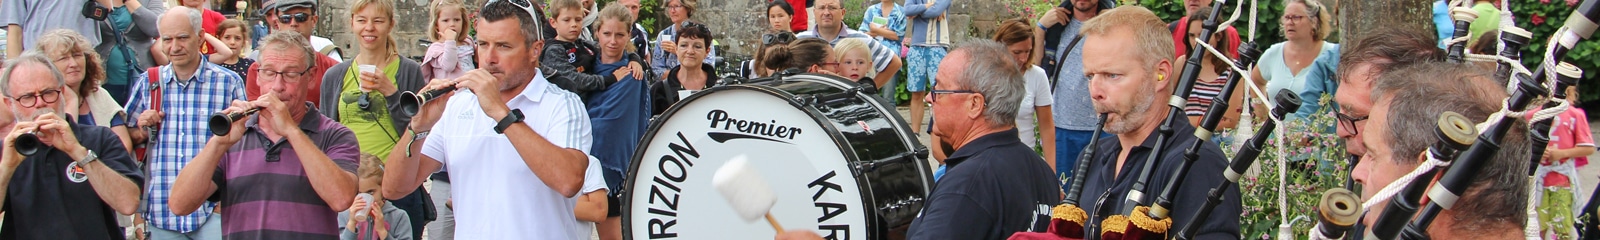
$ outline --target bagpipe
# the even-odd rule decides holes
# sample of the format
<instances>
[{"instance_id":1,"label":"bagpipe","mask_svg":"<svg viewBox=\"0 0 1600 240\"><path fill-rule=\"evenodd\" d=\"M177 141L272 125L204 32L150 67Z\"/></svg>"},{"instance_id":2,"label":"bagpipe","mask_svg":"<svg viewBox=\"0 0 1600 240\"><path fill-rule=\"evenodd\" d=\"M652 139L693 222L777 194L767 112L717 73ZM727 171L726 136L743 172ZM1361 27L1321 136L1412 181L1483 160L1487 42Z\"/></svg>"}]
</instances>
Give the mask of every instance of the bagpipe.
<instances>
[{"instance_id":1,"label":"bagpipe","mask_svg":"<svg viewBox=\"0 0 1600 240\"><path fill-rule=\"evenodd\" d=\"M1442 211L1451 210L1498 151L1501 143L1518 118L1524 118L1527 111L1541 101L1544 108L1534 113L1529 136L1535 146L1542 148L1548 139L1549 119L1571 106L1563 99L1551 99L1551 91L1559 92L1576 81L1575 69L1561 70L1557 67L1564 56L1580 40L1592 36L1600 19L1600 8L1595 0L1586 0L1578 7L1551 39L1541 65L1530 73L1516 59L1517 52L1528 39L1526 30L1503 26L1500 38L1502 46L1499 55L1468 55L1456 46L1466 40L1458 30L1457 38L1452 40L1449 56L1451 61L1478 60L1488 59L1499 63L1494 77L1507 80L1509 95L1502 109L1477 126L1476 140L1470 141L1457 139L1462 132L1450 133L1447 129L1468 125L1456 120L1445 121L1451 114L1441 115L1441 144L1430 147L1428 160L1410 173L1387 186L1375 196L1363 204L1363 209L1385 200L1390 203L1370 229L1367 239L1429 239L1425 232ZM1524 233L1529 237L1537 237L1537 224L1530 224ZM1461 25L1464 15L1457 11L1457 26ZM1537 155L1543 152L1536 149L1533 161L1538 161ZM1563 71L1571 77L1556 76ZM1464 150L1456 149L1470 142Z\"/></svg>"}]
</instances>

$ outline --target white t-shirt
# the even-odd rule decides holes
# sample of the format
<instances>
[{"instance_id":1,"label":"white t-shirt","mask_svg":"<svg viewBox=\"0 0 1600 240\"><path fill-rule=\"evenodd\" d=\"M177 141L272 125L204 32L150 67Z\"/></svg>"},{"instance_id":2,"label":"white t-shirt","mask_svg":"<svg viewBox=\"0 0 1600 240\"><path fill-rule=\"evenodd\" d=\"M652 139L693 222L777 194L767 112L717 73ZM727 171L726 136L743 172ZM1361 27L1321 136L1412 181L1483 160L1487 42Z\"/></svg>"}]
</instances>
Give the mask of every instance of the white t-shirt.
<instances>
[{"instance_id":1,"label":"white t-shirt","mask_svg":"<svg viewBox=\"0 0 1600 240\"><path fill-rule=\"evenodd\" d=\"M575 200L550 188L524 163L506 136L492 131L498 120L491 119L483 112L476 95L469 91L458 90L450 99L436 126L444 126L427 138L420 153L443 163L443 170L451 172L452 192L458 239L587 239L589 232L576 233L578 222L574 217ZM520 109L527 117L523 122L538 134L556 146L589 152L592 141L590 121L585 108L577 95L553 86L540 73L528 83L525 89L506 104L512 109Z\"/></svg>"},{"instance_id":2,"label":"white t-shirt","mask_svg":"<svg viewBox=\"0 0 1600 240\"><path fill-rule=\"evenodd\" d=\"M601 164L598 159L592 156L588 156L589 164L586 170L583 186L578 195L573 198L575 203L581 197L586 194L592 193L601 190L608 190L601 171ZM587 235L592 232L596 223L586 221L578 220L576 232Z\"/></svg>"},{"instance_id":3,"label":"white t-shirt","mask_svg":"<svg viewBox=\"0 0 1600 240\"><path fill-rule=\"evenodd\" d=\"M1023 76L1025 81L1025 94L1021 102L1015 119L1021 141L1032 148L1037 146L1035 137L1037 129L1036 124L1035 107L1046 106L1051 106L1054 100L1053 94L1050 88L1048 77L1044 69L1035 65L1030 68ZM1038 123L1038 126L1047 126L1046 131L1054 131L1052 123ZM1055 144L1053 143L1043 143L1046 144Z\"/></svg>"}]
</instances>

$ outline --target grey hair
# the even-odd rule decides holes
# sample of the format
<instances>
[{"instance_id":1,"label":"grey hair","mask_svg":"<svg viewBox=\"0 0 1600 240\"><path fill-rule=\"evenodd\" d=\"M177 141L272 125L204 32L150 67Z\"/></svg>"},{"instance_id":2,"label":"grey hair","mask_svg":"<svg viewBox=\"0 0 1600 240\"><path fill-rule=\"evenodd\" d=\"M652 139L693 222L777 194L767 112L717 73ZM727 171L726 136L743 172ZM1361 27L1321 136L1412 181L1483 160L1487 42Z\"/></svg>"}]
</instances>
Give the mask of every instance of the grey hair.
<instances>
[{"instance_id":1,"label":"grey hair","mask_svg":"<svg viewBox=\"0 0 1600 240\"><path fill-rule=\"evenodd\" d=\"M986 119L990 121L991 126L1007 126L1014 125L1025 89L1022 75L1011 55L1002 44L991 40L975 40L959 45L955 50L951 51L950 56L961 56L961 60L965 61L965 70L960 74L962 81L957 81L960 88L977 92L984 97L985 104L984 115Z\"/></svg>"},{"instance_id":2,"label":"grey hair","mask_svg":"<svg viewBox=\"0 0 1600 240\"><path fill-rule=\"evenodd\" d=\"M1400 68L1379 77L1371 97L1375 103L1389 102L1389 118L1384 125L1389 133L1380 137L1387 138L1395 161L1405 165L1417 165L1417 156L1439 140L1434 133L1439 115L1447 111L1457 112L1474 122L1482 122L1499 109L1507 94L1496 86L1487 73L1472 65L1455 63L1426 62ZM1528 200L1526 173L1533 155L1526 122L1519 115L1507 119L1512 126L1500 143L1500 148L1476 176L1452 216L1455 222L1449 231L1461 233L1522 230L1527 216L1523 208L1506 206L1525 206Z\"/></svg>"},{"instance_id":3,"label":"grey hair","mask_svg":"<svg viewBox=\"0 0 1600 240\"><path fill-rule=\"evenodd\" d=\"M204 31L203 26L202 16L203 12L197 9L190 8L182 6L177 6L167 10L170 12L176 10L181 11L185 14L189 21L193 29L193 32L197 34ZM198 38L203 36L194 36Z\"/></svg>"},{"instance_id":4,"label":"grey hair","mask_svg":"<svg viewBox=\"0 0 1600 240\"><path fill-rule=\"evenodd\" d=\"M297 32L291 31L276 31L262 38L260 49L263 53L269 51L299 51L303 53L304 57L304 61L307 67L315 66L316 56L316 51L312 49L307 38Z\"/></svg>"},{"instance_id":5,"label":"grey hair","mask_svg":"<svg viewBox=\"0 0 1600 240\"><path fill-rule=\"evenodd\" d=\"M13 97L10 92L12 76L17 69L26 65L39 65L49 70L56 81L58 86L65 86L65 76L54 66L53 61L48 58L44 53L36 50L28 50L16 58L5 61L3 70L0 70L0 93L7 97Z\"/></svg>"}]
</instances>

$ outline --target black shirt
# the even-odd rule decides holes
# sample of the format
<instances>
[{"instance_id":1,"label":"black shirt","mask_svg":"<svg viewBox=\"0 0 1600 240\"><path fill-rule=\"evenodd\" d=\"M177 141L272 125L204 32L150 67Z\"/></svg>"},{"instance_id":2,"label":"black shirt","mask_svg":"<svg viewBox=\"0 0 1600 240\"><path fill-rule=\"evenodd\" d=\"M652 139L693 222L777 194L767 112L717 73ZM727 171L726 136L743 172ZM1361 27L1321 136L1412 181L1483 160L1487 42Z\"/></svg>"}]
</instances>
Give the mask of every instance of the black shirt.
<instances>
[{"instance_id":1,"label":"black shirt","mask_svg":"<svg viewBox=\"0 0 1600 240\"><path fill-rule=\"evenodd\" d=\"M1114 176L1117 157L1121 152L1122 147L1115 137L1108 137L1100 140L1096 147L1096 153L1089 166L1083 191L1079 199L1080 207L1090 214L1090 222L1097 224L1108 216L1121 214L1127 193L1137 179L1138 172L1144 165L1156 142L1156 131L1152 131L1140 146L1131 149L1120 175ZM1225 179L1221 176L1228 162L1216 143L1206 142L1172 201L1172 233L1178 231L1192 218L1203 205L1210 189L1216 187ZM1195 129L1186 118L1175 118L1173 138L1162 153L1159 162L1143 192L1153 203L1183 160L1183 152L1198 139L1193 135ZM1195 239L1239 239L1239 214L1242 210L1238 188L1234 187L1225 192L1223 202L1217 206L1196 235ZM1109 194L1102 203L1099 198Z\"/></svg>"},{"instance_id":2,"label":"black shirt","mask_svg":"<svg viewBox=\"0 0 1600 240\"><path fill-rule=\"evenodd\" d=\"M678 90L686 90L678 76L681 66L677 66L670 69L664 80L651 83L649 87L650 104L652 108L652 115L660 115L673 105L687 96L680 96ZM703 90L712 88L717 82L717 72L710 64L702 64L701 69L705 74Z\"/></svg>"},{"instance_id":3,"label":"black shirt","mask_svg":"<svg viewBox=\"0 0 1600 240\"><path fill-rule=\"evenodd\" d=\"M909 239L1005 239L1017 231L1041 232L1047 229L1051 207L1060 203L1059 183L1052 174L1052 170L1039 155L1020 141L1017 130L1013 128L977 138L958 149L946 159L947 172L934 187L919 217L914 220L909 230Z\"/></svg>"},{"instance_id":4,"label":"black shirt","mask_svg":"<svg viewBox=\"0 0 1600 240\"><path fill-rule=\"evenodd\" d=\"M115 219L116 212L99 197L81 168L76 168L76 161L60 150L47 147L33 156L28 156L16 169L7 190L4 206L4 219L0 229L0 239L124 239L124 233ZM81 145L97 154L102 162L111 169L130 179L135 184L142 187L144 178L116 135L105 127L69 123Z\"/></svg>"}]
</instances>

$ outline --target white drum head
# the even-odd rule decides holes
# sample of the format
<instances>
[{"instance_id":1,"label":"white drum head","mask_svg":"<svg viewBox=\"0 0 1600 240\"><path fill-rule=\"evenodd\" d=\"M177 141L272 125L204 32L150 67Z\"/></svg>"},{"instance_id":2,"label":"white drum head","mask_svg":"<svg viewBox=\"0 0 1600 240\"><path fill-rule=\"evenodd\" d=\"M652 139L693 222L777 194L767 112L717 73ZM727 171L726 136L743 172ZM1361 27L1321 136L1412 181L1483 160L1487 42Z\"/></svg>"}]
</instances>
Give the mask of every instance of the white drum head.
<instances>
[{"instance_id":1,"label":"white drum head","mask_svg":"<svg viewBox=\"0 0 1600 240\"><path fill-rule=\"evenodd\" d=\"M766 180L778 199L768 213L787 230L813 229L825 237L835 234L836 239L867 239L868 234L866 202L841 147L818 120L784 99L755 88L736 87L701 93L657 121L662 121L641 144L641 159L634 163L623 211L625 235L630 239L772 239L777 233L765 219L745 222L712 185L712 176L722 165L735 156L746 155L752 168Z\"/></svg>"}]
</instances>

